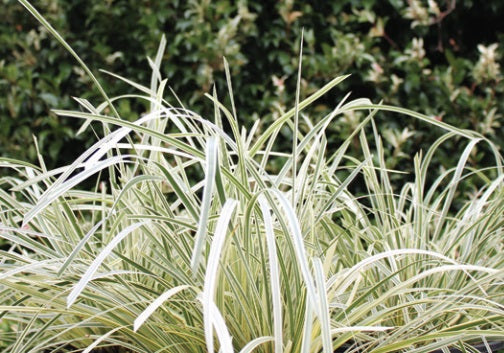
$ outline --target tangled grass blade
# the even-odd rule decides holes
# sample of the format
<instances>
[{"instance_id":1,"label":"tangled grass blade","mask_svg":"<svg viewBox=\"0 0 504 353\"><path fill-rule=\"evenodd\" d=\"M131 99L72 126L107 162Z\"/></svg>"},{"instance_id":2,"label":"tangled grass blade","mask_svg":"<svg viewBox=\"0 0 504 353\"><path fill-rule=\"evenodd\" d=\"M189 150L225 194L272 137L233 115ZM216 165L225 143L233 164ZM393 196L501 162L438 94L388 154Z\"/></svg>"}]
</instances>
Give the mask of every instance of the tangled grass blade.
<instances>
[{"instance_id":1,"label":"tangled grass blade","mask_svg":"<svg viewBox=\"0 0 504 353\"><path fill-rule=\"evenodd\" d=\"M154 300L134 321L133 329L135 333L152 314L156 310L167 300L176 294L190 287L187 285L180 285L167 291Z\"/></svg>"},{"instance_id":2,"label":"tangled grass blade","mask_svg":"<svg viewBox=\"0 0 504 353\"><path fill-rule=\"evenodd\" d=\"M83 181L89 178L93 175L111 166L124 162L124 157L113 157L97 163L88 169L80 173L61 184L61 185L50 193L42 195L41 199L38 202L24 217L22 227L26 227L30 221L49 205L68 191Z\"/></svg>"},{"instance_id":3,"label":"tangled grass blade","mask_svg":"<svg viewBox=\"0 0 504 353\"><path fill-rule=\"evenodd\" d=\"M74 287L70 293L67 298L67 308L71 308L70 307L81 293L89 282L99 267L103 262L110 254L117 245L128 235L137 229L146 224L146 222L139 222L131 225L127 227L115 236L111 241L100 253L92 262L84 274L78 282Z\"/></svg>"}]
</instances>

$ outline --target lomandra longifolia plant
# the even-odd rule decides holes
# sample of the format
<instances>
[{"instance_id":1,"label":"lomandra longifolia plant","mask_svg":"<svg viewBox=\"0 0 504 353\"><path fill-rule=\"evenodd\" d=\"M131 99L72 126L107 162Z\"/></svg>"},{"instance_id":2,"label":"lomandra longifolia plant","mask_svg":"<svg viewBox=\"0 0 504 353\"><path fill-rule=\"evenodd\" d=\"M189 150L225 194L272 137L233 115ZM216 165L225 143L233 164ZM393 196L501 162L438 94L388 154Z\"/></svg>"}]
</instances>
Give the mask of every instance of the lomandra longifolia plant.
<instances>
[{"instance_id":1,"label":"lomandra longifolia plant","mask_svg":"<svg viewBox=\"0 0 504 353\"><path fill-rule=\"evenodd\" d=\"M151 61L152 79L149 87L114 74L118 81L133 86L138 93L109 98L92 73L57 33L27 1L20 2L74 55L102 92L104 103L94 104L84 99L75 99L80 107L73 111L54 110L61 118L82 119L82 129L102 130L102 137L71 164L52 170L45 169L41 150L39 166L2 157L0 164L11 173L0 181L0 237L6 241L0 253L0 312L3 332L0 344L5 352L163 352L332 352L336 350L382 353L395 351L428 352L443 348L471 349L473 343L489 344L503 337L504 191L502 157L492 143L476 133L460 129L403 108L372 104L369 100L344 97L328 116L303 115L304 109L347 77L339 76L304 100L296 99L292 108L267 127L259 120L249 131L240 126L227 64L230 109L221 103L215 90L207 96L215 108L213 117L202 117L181 106L173 106L165 96L167 81L161 78L160 65L166 42L163 37L155 58ZM414 173L398 186L389 179L399 170L390 170L385 163L384 146L374 115L389 114L395 118L423 120L430 129L443 129L446 133L426 151L414 151ZM327 148L326 129L345 113L356 111L365 113L357 128L335 149ZM466 145L455 165L437 174L429 168L434 156L448 139L458 139ZM144 101L150 109L133 122L122 118L115 108L124 100ZM493 166L485 168L467 164L471 153L479 144L488 144L493 151ZM290 129L293 139L290 151L280 150L281 129ZM358 140L361 152L349 155L348 148ZM96 188L82 190L82 182L96 180ZM460 185L472 184L472 193L461 192Z\"/></svg>"}]
</instances>

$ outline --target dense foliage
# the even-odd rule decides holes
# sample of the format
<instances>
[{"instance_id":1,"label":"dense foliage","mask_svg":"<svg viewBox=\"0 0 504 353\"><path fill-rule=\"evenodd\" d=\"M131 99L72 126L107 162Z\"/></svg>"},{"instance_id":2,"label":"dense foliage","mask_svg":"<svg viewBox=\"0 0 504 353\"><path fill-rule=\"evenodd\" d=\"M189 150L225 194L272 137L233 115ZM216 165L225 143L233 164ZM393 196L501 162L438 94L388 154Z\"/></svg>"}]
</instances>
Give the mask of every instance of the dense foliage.
<instances>
[{"instance_id":1,"label":"dense foliage","mask_svg":"<svg viewBox=\"0 0 504 353\"><path fill-rule=\"evenodd\" d=\"M90 88L83 98L74 98L80 108L53 110L54 118L81 121L83 136L96 134L95 142L64 166L52 169L43 161L48 152L59 154L53 147L58 130L41 136L37 164L0 156L0 241L0 350L12 353L43 352L178 352L268 353L399 352L424 353L452 348L473 352L475 344L488 349L504 345L504 272L504 160L496 145L484 136L494 133L472 125L451 126L441 114L430 116L392 105L374 104L368 99L345 96L334 102L326 96L353 86L359 78L379 88L386 63L365 55L360 58L361 70L369 60L374 71L367 76L337 76L313 91L319 76L313 66L294 56L283 68L291 68L298 82L289 94L292 79L274 77L275 92L259 91L265 104L271 99L274 108L254 107L264 118L252 119L247 106L255 102L242 96L250 90L241 73L248 66L232 38L248 38L240 24L247 19L251 32L258 20L241 2L230 27L222 23L216 38L227 38L215 52L231 48L228 57L237 79L231 77L228 61L223 61L225 87L206 95L208 106L201 115L179 104L164 78L163 56L170 43L163 36L155 55L150 58L151 74L139 83L110 73L103 87L65 40L27 0L19 0L44 27L37 30L55 38L81 65L70 68L70 81ZM474 81L498 93L499 66L496 60L497 45L479 46L481 58L470 72ZM431 0L427 10L412 0L403 15L416 27L444 17ZM418 65L422 69L418 79L431 75L421 38L417 38L396 64ZM219 70L221 63L202 60L192 64L200 82L190 83L195 97ZM281 17L297 37L294 23L306 13L281 2ZM226 10L213 5L192 3L188 18ZM317 59L313 34L307 28L305 60ZM26 87L25 93L39 92L49 106L60 101L41 87ZM110 64L129 55L130 50L111 53ZM355 36L343 60L354 60L349 53L359 48ZM403 149L428 140L434 142L423 150ZM355 19L373 16L369 9L352 13ZM299 64L313 81L307 81L293 68ZM185 28L196 37L205 26ZM395 93L410 80L409 75L398 81ZM462 89L452 97L455 104L467 91ZM482 100L475 85L471 100ZM107 31L125 30L112 22ZM477 163L486 149L485 164ZM80 188L85 180L96 186ZM377 23L373 30L385 38ZM439 160L450 167L439 170ZM422 139L422 130L428 132L429 139ZM233 83L238 95L233 102ZM321 58L320 65L332 62Z\"/></svg>"},{"instance_id":2,"label":"dense foliage","mask_svg":"<svg viewBox=\"0 0 504 353\"><path fill-rule=\"evenodd\" d=\"M353 74L336 92L313 109L325 111L350 90L355 98L362 95L378 101L406 106L462 128L470 128L490 137L503 132L500 122L504 101L497 99L504 87L499 68L501 43L504 38L500 15L504 10L502 1L475 2L471 0L430 1L422 0L359 0L298 2L294 1L189 1L77 0L71 1L41 0L35 4L91 68L108 70L147 85L150 67L144 56L153 54L162 34L166 34L168 43L161 71L183 104L206 116L212 112L202 94L210 91L213 83L223 92L225 87L222 56L230 62L240 122L249 127L260 116L265 124L271 123L293 100L298 46L302 27L305 32L302 96L306 96L337 75ZM49 109L76 107L71 95L78 95L93 101L97 98L96 88L69 54L15 1L3 0L2 21L0 25L0 155L36 160L31 134L38 136L40 147L49 154L48 166L68 164L83 149L75 148L77 122L56 117ZM407 147L431 144L434 137L421 126L412 122L391 122L382 114L384 136L387 141L387 158L391 168L408 156L401 151ZM337 146L355 126L358 119L353 113L349 113L330 128L330 146ZM101 72L100 81L111 95L132 91ZM123 100L118 108L123 117L133 117L132 111L139 110ZM90 145L93 136L89 133L77 138L82 147ZM471 157L472 163L483 157L476 150ZM449 153L439 159L449 163ZM453 150L455 141L445 149Z\"/></svg>"}]
</instances>

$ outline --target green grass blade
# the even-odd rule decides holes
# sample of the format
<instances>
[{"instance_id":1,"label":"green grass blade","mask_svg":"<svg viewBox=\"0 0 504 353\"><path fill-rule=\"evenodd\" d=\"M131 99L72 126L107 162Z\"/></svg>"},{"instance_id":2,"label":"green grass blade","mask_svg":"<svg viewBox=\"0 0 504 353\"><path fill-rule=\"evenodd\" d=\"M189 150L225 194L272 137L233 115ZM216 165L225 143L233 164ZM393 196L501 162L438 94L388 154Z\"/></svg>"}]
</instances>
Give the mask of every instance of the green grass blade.
<instances>
[{"instance_id":1,"label":"green grass blade","mask_svg":"<svg viewBox=\"0 0 504 353\"><path fill-rule=\"evenodd\" d=\"M195 238L195 242L191 260L191 268L194 274L197 272L203 256L202 252L206 239L209 215L214 186L218 160L217 159L218 143L217 139L212 137L207 140L206 153L207 158L206 163L205 179L203 196L198 221L198 229Z\"/></svg>"},{"instance_id":2,"label":"green grass blade","mask_svg":"<svg viewBox=\"0 0 504 353\"><path fill-rule=\"evenodd\" d=\"M301 80L302 62L303 48L304 30L303 28L301 35L299 55L298 72L297 79L295 100L294 115L294 122L292 148L292 207L296 210L296 198L295 198L297 187L296 189L297 166L297 159L298 155L297 148L298 144L299 122L299 106L300 92Z\"/></svg>"},{"instance_id":3,"label":"green grass blade","mask_svg":"<svg viewBox=\"0 0 504 353\"><path fill-rule=\"evenodd\" d=\"M470 154L474 147L481 139L472 139L466 147L463 152L458 162L452 179L449 186L447 196L446 196L442 211L437 222L437 225L432 238L438 238L442 228L445 224L446 217L451 206L454 198L457 187L461 179L462 173L466 164Z\"/></svg>"},{"instance_id":4,"label":"green grass blade","mask_svg":"<svg viewBox=\"0 0 504 353\"><path fill-rule=\"evenodd\" d=\"M191 287L187 285L181 285L176 287L172 288L165 292L157 298L135 319L133 327L133 331L137 331L150 316L167 300L181 291Z\"/></svg>"},{"instance_id":5,"label":"green grass blade","mask_svg":"<svg viewBox=\"0 0 504 353\"><path fill-rule=\"evenodd\" d=\"M251 148L249 152L249 155L251 158L255 156L264 144L270 137L274 132L278 130L281 126L294 116L295 109L293 108L283 115L267 128L267 130L258 138L256 142ZM299 103L298 110L300 111L307 107L331 89L340 83L351 75L343 75L345 76L340 76L332 80L319 90L306 99ZM205 95L209 98L213 100L213 97L209 95Z\"/></svg>"},{"instance_id":6,"label":"green grass blade","mask_svg":"<svg viewBox=\"0 0 504 353\"><path fill-rule=\"evenodd\" d=\"M93 261L79 281L74 287L70 293L67 298L67 309L72 305L91 279L94 274L98 268L103 262L110 254L115 247L128 235L137 229L146 224L145 222L133 224L127 227L116 235L112 240L100 253Z\"/></svg>"},{"instance_id":7,"label":"green grass blade","mask_svg":"<svg viewBox=\"0 0 504 353\"><path fill-rule=\"evenodd\" d=\"M301 351L301 353L309 353L311 348L312 340L313 318L313 310L311 306L311 301L307 300L306 301L304 318L303 333Z\"/></svg>"},{"instance_id":8,"label":"green grass blade","mask_svg":"<svg viewBox=\"0 0 504 353\"><path fill-rule=\"evenodd\" d=\"M273 324L274 328L273 332L275 345L275 353L283 353L282 305L281 301L280 280L278 270L277 247L276 248L275 237L273 227L273 222L267 202L264 196L262 194L258 199L263 216L266 236L270 274L271 290L273 309Z\"/></svg>"},{"instance_id":9,"label":"green grass blade","mask_svg":"<svg viewBox=\"0 0 504 353\"><path fill-rule=\"evenodd\" d=\"M250 353L259 346L264 343L274 340L274 339L275 338L266 336L264 337L259 337L251 341L240 350L240 353Z\"/></svg>"},{"instance_id":10,"label":"green grass blade","mask_svg":"<svg viewBox=\"0 0 504 353\"><path fill-rule=\"evenodd\" d=\"M325 276L323 270L323 264L319 258L313 258L313 264L315 272L315 280L317 287L318 296L319 314L319 320L321 324L321 331L323 347L323 353L332 353L330 322L329 305L328 306L327 290L325 282Z\"/></svg>"},{"instance_id":11,"label":"green grass blade","mask_svg":"<svg viewBox=\"0 0 504 353\"><path fill-rule=\"evenodd\" d=\"M124 161L124 156L119 157L113 157L95 164L91 166L87 169L66 181L57 188L48 194L44 194L34 207L30 211L25 214L23 221L23 226L25 226L45 208L52 202L77 185L91 176L103 170L104 169Z\"/></svg>"},{"instance_id":12,"label":"green grass blade","mask_svg":"<svg viewBox=\"0 0 504 353\"><path fill-rule=\"evenodd\" d=\"M58 277L60 277L71 263L78 253L84 246L86 244L90 237L94 235L95 233L102 225L106 220L107 219L102 219L90 229L86 235L81 239L77 245L68 256L64 263L63 264L60 268L58 272Z\"/></svg>"},{"instance_id":13,"label":"green grass blade","mask_svg":"<svg viewBox=\"0 0 504 353\"><path fill-rule=\"evenodd\" d=\"M90 345L84 350L83 349L82 353L89 353L95 348L102 342L104 341L113 334L123 328L124 327L118 327L114 329L101 336L97 339Z\"/></svg>"},{"instance_id":14,"label":"green grass blade","mask_svg":"<svg viewBox=\"0 0 504 353\"><path fill-rule=\"evenodd\" d=\"M283 194L277 189L268 189L267 191L275 195L283 209L290 229L297 259L297 263L301 270L301 273L308 291L309 300L312 302L313 308L317 308L317 297L313 277L310 271L303 238L298 219L291 205ZM277 217L282 217L282 214L277 214Z\"/></svg>"},{"instance_id":15,"label":"green grass blade","mask_svg":"<svg viewBox=\"0 0 504 353\"><path fill-rule=\"evenodd\" d=\"M214 238L211 245L205 276L204 285L202 296L204 324L205 337L208 353L214 353L213 334L214 321L219 310L215 307L214 300L215 291L217 283L218 269L220 260L220 256L226 239L227 229L232 216L233 212L237 205L237 201L228 198L222 208L221 213L216 226ZM222 340L220 344L224 344ZM222 326L220 329L223 330Z\"/></svg>"}]
</instances>

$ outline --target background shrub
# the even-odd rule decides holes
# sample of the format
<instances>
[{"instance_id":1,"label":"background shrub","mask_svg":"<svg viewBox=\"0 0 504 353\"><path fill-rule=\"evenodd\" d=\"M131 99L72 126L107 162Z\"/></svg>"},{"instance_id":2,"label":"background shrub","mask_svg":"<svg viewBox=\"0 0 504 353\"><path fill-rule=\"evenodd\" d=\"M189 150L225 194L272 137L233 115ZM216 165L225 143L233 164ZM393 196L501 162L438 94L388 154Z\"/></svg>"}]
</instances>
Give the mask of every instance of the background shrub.
<instances>
[{"instance_id":1,"label":"background shrub","mask_svg":"<svg viewBox=\"0 0 504 353\"><path fill-rule=\"evenodd\" d=\"M313 109L320 111L329 110L350 90L353 97L363 96L420 111L461 128L473 129L493 139L502 132L501 117L504 102L496 98L503 90L500 49L504 31L499 16L504 10L504 3L496 0L477 3L469 0L425 1L378 0L314 1L308 3L292 1L265 2L261 1L184 1L78 0L70 1L42 0L35 4L53 25L93 70L104 69L148 85L150 69L144 54L153 55L163 32L168 40L162 72L182 103L202 114L208 114L213 109L203 96L216 83L221 96L226 95L222 56L226 57L231 66L236 103L240 111L239 120L249 127L260 115L265 123L275 118L294 101L298 51L301 28L305 29L302 96L306 96L337 75L351 73L351 77ZM77 122L58 118L49 111L53 108L76 108L72 95L94 100L98 96L89 79L64 49L15 1L2 0L4 19L0 25L0 155L36 161L36 154L31 135L36 135L49 167L69 163L93 140L91 135L74 136ZM432 132L413 122L388 119L386 113L382 115L389 167L395 167L411 154L402 153L405 148L428 146L433 140ZM359 120L349 113L331 128L329 146L337 146ZM105 74L99 74L105 89L111 96L131 90ZM138 108L122 102L118 109L124 119L130 117ZM457 147L457 140L445 146L445 153L439 160L451 163L451 151ZM484 151L475 151L471 157L471 163L482 162ZM75 138L84 146L76 149ZM287 128L285 138L291 140Z\"/></svg>"}]
</instances>

